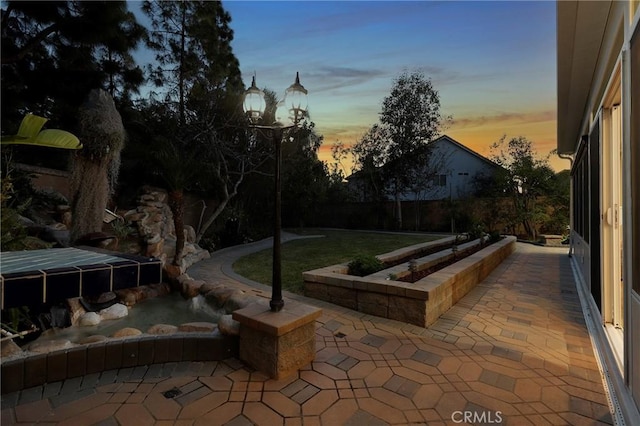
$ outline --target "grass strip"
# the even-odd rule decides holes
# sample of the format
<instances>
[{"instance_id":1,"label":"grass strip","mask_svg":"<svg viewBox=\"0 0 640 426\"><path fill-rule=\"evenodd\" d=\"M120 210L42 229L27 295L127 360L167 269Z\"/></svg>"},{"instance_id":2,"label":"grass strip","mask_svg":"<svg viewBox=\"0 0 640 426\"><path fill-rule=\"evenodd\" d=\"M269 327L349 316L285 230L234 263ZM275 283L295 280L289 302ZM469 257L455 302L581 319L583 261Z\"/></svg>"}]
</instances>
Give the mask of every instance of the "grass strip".
<instances>
[{"instance_id":1,"label":"grass strip","mask_svg":"<svg viewBox=\"0 0 640 426\"><path fill-rule=\"evenodd\" d=\"M394 233L363 231L309 229L287 231L303 235L324 235L320 238L314 238L294 240L282 245L282 289L303 295L304 286L302 272L340 263L348 262L360 255L379 255L396 249L415 244L434 240L441 237L432 235L415 233ZM232 265L236 273L250 279L271 286L272 272L272 250L268 249L242 257Z\"/></svg>"}]
</instances>

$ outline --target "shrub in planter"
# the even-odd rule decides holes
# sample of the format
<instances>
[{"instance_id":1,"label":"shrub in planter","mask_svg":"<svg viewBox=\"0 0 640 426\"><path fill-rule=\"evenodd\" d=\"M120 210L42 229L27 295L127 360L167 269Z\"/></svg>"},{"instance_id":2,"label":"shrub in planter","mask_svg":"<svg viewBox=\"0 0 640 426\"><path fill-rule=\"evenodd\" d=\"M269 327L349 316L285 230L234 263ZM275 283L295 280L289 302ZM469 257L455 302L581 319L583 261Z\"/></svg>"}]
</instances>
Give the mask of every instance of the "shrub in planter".
<instances>
[{"instance_id":1,"label":"shrub in planter","mask_svg":"<svg viewBox=\"0 0 640 426\"><path fill-rule=\"evenodd\" d=\"M349 272L350 275L363 276L369 275L384 269L384 264L377 257L369 255L370 256L363 256L365 255L357 257L348 264Z\"/></svg>"},{"instance_id":2,"label":"shrub in planter","mask_svg":"<svg viewBox=\"0 0 640 426\"><path fill-rule=\"evenodd\" d=\"M502 239L502 237L499 231L491 231L489 234L489 243L493 243L498 241Z\"/></svg>"}]
</instances>

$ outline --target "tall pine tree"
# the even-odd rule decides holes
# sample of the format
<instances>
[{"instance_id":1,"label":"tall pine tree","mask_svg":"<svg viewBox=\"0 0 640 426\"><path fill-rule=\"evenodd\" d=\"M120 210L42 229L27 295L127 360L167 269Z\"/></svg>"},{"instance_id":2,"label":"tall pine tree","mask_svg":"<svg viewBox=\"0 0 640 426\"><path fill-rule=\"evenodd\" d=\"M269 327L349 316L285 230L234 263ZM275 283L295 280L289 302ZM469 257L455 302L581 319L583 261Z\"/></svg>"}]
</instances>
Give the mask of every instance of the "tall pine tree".
<instances>
[{"instance_id":1,"label":"tall pine tree","mask_svg":"<svg viewBox=\"0 0 640 426\"><path fill-rule=\"evenodd\" d=\"M207 229L224 209L231 198L237 194L238 187L250 166L249 156L252 152L241 112L241 100L244 89L238 64L231 47L233 32L229 26L231 18L219 2L203 1L144 1L142 9L150 17L152 28L147 46L156 52L156 64L148 68L152 80L159 90L152 94L152 102L163 103L164 123L173 123L171 134L166 134L166 126L152 130L152 139L162 141L163 151L158 158L169 159L174 152L180 154L180 161L161 161L157 163L169 189L169 203L173 213L177 242L173 265L180 265L185 240L183 223L184 191L188 188L208 189L219 201L218 207L205 221L197 237L199 241Z\"/></svg>"}]
</instances>

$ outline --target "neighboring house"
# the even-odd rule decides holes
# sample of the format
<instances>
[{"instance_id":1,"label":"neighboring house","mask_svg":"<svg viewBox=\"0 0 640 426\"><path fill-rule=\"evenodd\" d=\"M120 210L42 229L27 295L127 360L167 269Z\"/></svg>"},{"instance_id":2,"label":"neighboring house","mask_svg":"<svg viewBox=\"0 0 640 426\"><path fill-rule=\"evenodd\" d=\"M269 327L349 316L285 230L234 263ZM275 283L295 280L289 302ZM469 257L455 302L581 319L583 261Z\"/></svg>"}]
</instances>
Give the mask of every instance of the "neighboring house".
<instances>
[{"instance_id":1,"label":"neighboring house","mask_svg":"<svg viewBox=\"0 0 640 426\"><path fill-rule=\"evenodd\" d=\"M424 181L419 183L415 188L406 190L401 196L402 201L424 200L459 199L473 195L476 189L475 180L481 175L487 177L493 175L499 166L489 160L446 135L443 135L429 144L431 148L429 164L425 165ZM358 201L371 201L372 191L364 173L358 172L347 178L348 186Z\"/></svg>"},{"instance_id":2,"label":"neighboring house","mask_svg":"<svg viewBox=\"0 0 640 426\"><path fill-rule=\"evenodd\" d=\"M557 1L558 118L558 154L572 159L571 256L580 294L598 358L601 362L605 384L611 392L613 411L617 421L640 426L640 111L640 1Z\"/></svg>"}]
</instances>

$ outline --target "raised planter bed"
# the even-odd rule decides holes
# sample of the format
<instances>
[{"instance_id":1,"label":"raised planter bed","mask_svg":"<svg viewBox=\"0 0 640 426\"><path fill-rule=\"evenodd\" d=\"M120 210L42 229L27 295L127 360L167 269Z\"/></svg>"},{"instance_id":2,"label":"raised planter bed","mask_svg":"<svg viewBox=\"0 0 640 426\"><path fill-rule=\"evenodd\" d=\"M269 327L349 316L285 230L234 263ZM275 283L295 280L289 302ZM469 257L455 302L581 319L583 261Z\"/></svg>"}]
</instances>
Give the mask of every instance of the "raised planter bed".
<instances>
[{"instance_id":1,"label":"raised planter bed","mask_svg":"<svg viewBox=\"0 0 640 426\"><path fill-rule=\"evenodd\" d=\"M412 283L392 280L391 278L409 274L407 262L368 276L360 277L347 275L348 268L347 264L334 265L303 273L305 285L305 295L369 314L427 327L435 321L488 275L507 257L515 250L516 237L509 236L424 278ZM434 242L416 246L412 246L379 256L379 259L385 262L392 258L401 259L424 250L425 245L437 243L442 244L443 239ZM450 248L417 260L420 268L428 268L439 259L454 255ZM468 246L474 243L470 242L459 246L457 256Z\"/></svg>"}]
</instances>

